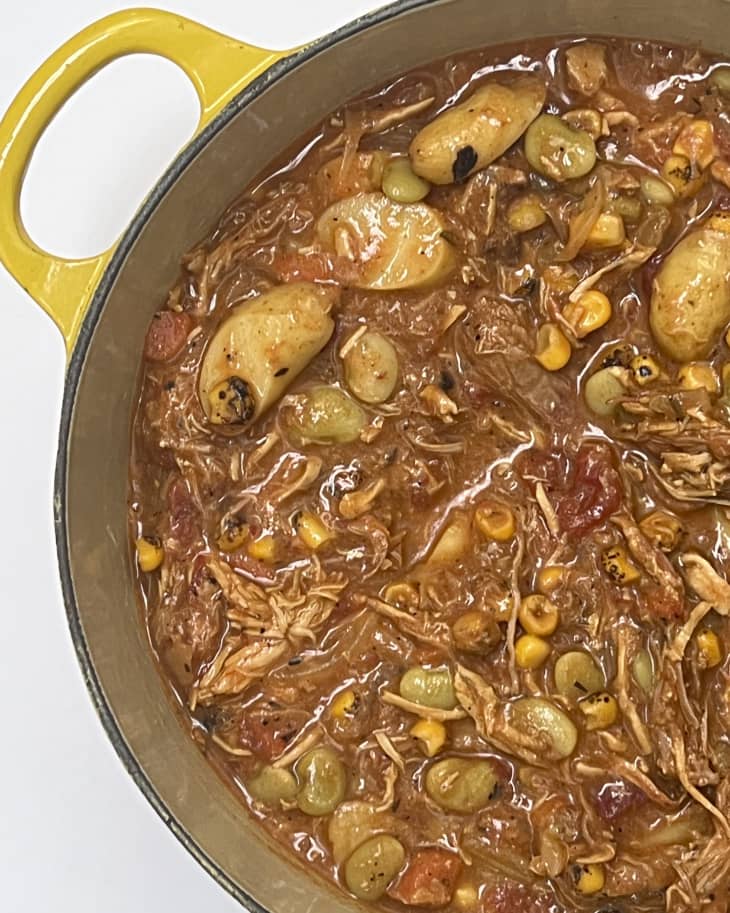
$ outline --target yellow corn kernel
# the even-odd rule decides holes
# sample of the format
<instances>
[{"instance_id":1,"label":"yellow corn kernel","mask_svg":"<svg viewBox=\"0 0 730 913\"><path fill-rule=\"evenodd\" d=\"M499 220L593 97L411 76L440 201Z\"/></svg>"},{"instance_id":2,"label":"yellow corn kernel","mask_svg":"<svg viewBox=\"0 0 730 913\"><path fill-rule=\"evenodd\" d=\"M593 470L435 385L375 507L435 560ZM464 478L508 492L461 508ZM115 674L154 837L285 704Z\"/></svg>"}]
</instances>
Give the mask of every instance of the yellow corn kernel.
<instances>
[{"instance_id":1,"label":"yellow corn kernel","mask_svg":"<svg viewBox=\"0 0 730 913\"><path fill-rule=\"evenodd\" d=\"M510 229L517 234L527 232L544 224L547 218L546 214L540 203L539 197L533 193L515 199L510 205L507 212L507 219Z\"/></svg>"},{"instance_id":2,"label":"yellow corn kernel","mask_svg":"<svg viewBox=\"0 0 730 913\"><path fill-rule=\"evenodd\" d=\"M662 176L679 197L688 197L694 195L702 186L704 182L704 176L699 170L693 167L691 162L686 156L678 155L672 155L665 162L662 169Z\"/></svg>"},{"instance_id":3,"label":"yellow corn kernel","mask_svg":"<svg viewBox=\"0 0 730 913\"><path fill-rule=\"evenodd\" d=\"M679 371L677 377L682 388L686 390L693 390L704 389L713 395L719 393L719 381L712 365L706 362L693 362L683 366Z\"/></svg>"},{"instance_id":4,"label":"yellow corn kernel","mask_svg":"<svg viewBox=\"0 0 730 913\"><path fill-rule=\"evenodd\" d=\"M725 233L730 233L730 212L717 212L708 220L707 227L713 230Z\"/></svg>"},{"instance_id":5,"label":"yellow corn kernel","mask_svg":"<svg viewBox=\"0 0 730 913\"><path fill-rule=\"evenodd\" d=\"M641 576L640 572L630 559L624 548L620 545L609 548L602 554L602 561L604 569L609 576L617 583L621 585L629 585L638 581Z\"/></svg>"},{"instance_id":6,"label":"yellow corn kernel","mask_svg":"<svg viewBox=\"0 0 730 913\"><path fill-rule=\"evenodd\" d=\"M535 357L542 367L549 371L557 371L563 368L570 361L572 350L568 340L562 331L555 323L545 323L538 329Z\"/></svg>"},{"instance_id":7,"label":"yellow corn kernel","mask_svg":"<svg viewBox=\"0 0 730 913\"><path fill-rule=\"evenodd\" d=\"M639 523L641 531L651 543L666 552L672 551L678 545L683 532L683 526L677 517L670 513L662 510L656 510L642 519Z\"/></svg>"},{"instance_id":8,"label":"yellow corn kernel","mask_svg":"<svg viewBox=\"0 0 730 913\"><path fill-rule=\"evenodd\" d=\"M550 644L541 638L531 634L525 634L518 638L515 644L515 659L516 663L520 668L533 670L537 668L545 662L551 651Z\"/></svg>"},{"instance_id":9,"label":"yellow corn kernel","mask_svg":"<svg viewBox=\"0 0 730 913\"><path fill-rule=\"evenodd\" d=\"M338 694L331 706L331 716L337 719L344 719L347 715L352 715L356 709L359 701L355 693L352 689L348 689Z\"/></svg>"},{"instance_id":10,"label":"yellow corn kernel","mask_svg":"<svg viewBox=\"0 0 730 913\"><path fill-rule=\"evenodd\" d=\"M241 548L249 537L250 533L248 525L241 521L234 518L227 518L222 525L221 531L216 541L219 549L225 552L232 552Z\"/></svg>"},{"instance_id":11,"label":"yellow corn kernel","mask_svg":"<svg viewBox=\"0 0 730 913\"><path fill-rule=\"evenodd\" d=\"M452 902L457 909L465 911L471 911L477 909L479 902L479 894L477 888L473 883L468 882L464 882L457 885L453 895Z\"/></svg>"},{"instance_id":12,"label":"yellow corn kernel","mask_svg":"<svg viewBox=\"0 0 730 913\"><path fill-rule=\"evenodd\" d=\"M672 150L675 155L684 157L692 163L697 165L701 169L705 169L710 165L716 156L713 125L709 121L699 119L693 121L685 126L678 135Z\"/></svg>"},{"instance_id":13,"label":"yellow corn kernel","mask_svg":"<svg viewBox=\"0 0 730 913\"><path fill-rule=\"evenodd\" d=\"M588 864L575 866L573 871L576 890L580 893L586 895L596 894L602 890L605 884L605 874L603 866L597 863L590 863Z\"/></svg>"},{"instance_id":14,"label":"yellow corn kernel","mask_svg":"<svg viewBox=\"0 0 730 913\"><path fill-rule=\"evenodd\" d=\"M273 535L267 534L260 537L249 544L247 549L248 553L252 558L268 563L273 563L276 556L276 545Z\"/></svg>"},{"instance_id":15,"label":"yellow corn kernel","mask_svg":"<svg viewBox=\"0 0 730 913\"><path fill-rule=\"evenodd\" d=\"M579 703L579 707L585 717L587 731L593 731L607 728L615 723L618 717L618 704L615 698L607 692L598 692L587 697Z\"/></svg>"},{"instance_id":16,"label":"yellow corn kernel","mask_svg":"<svg viewBox=\"0 0 730 913\"><path fill-rule=\"evenodd\" d=\"M661 370L654 358L648 355L637 355L630 361L630 366L633 373L634 381L640 386L645 386L658 380L661 375Z\"/></svg>"},{"instance_id":17,"label":"yellow corn kernel","mask_svg":"<svg viewBox=\"0 0 730 913\"><path fill-rule=\"evenodd\" d=\"M135 544L136 546L138 565L141 571L147 573L151 572L159 568L163 561L164 557L164 550L158 538L144 536L137 539Z\"/></svg>"},{"instance_id":18,"label":"yellow corn kernel","mask_svg":"<svg viewBox=\"0 0 730 913\"><path fill-rule=\"evenodd\" d=\"M612 315L612 307L609 299L603 292L592 290L581 295L577 301L568 303L563 312L563 316L571 326L577 338L581 339L605 325L610 319Z\"/></svg>"},{"instance_id":19,"label":"yellow corn kernel","mask_svg":"<svg viewBox=\"0 0 730 913\"><path fill-rule=\"evenodd\" d=\"M626 239L624 221L620 215L614 213L602 212L591 229L585 244L583 248L595 250L613 248L622 245Z\"/></svg>"},{"instance_id":20,"label":"yellow corn kernel","mask_svg":"<svg viewBox=\"0 0 730 913\"><path fill-rule=\"evenodd\" d=\"M476 610L470 610L459 616L453 624L451 630L453 639L457 648L466 652L479 653L486 652L497 644L501 640L502 634L496 619L492 615Z\"/></svg>"},{"instance_id":21,"label":"yellow corn kernel","mask_svg":"<svg viewBox=\"0 0 730 913\"><path fill-rule=\"evenodd\" d=\"M546 596L538 594L531 594L522 599L518 614L519 621L524 630L529 634L544 638L554 633L559 624L559 613L557 608Z\"/></svg>"},{"instance_id":22,"label":"yellow corn kernel","mask_svg":"<svg viewBox=\"0 0 730 913\"><path fill-rule=\"evenodd\" d=\"M420 741L423 750L427 757L432 757L438 753L445 744L447 733L446 728L441 721L422 719L415 723L410 730L410 735Z\"/></svg>"},{"instance_id":23,"label":"yellow corn kernel","mask_svg":"<svg viewBox=\"0 0 730 913\"><path fill-rule=\"evenodd\" d=\"M495 501L488 501L479 505L475 512L475 523L478 529L485 538L500 542L507 542L514 536L516 528L514 515L509 508Z\"/></svg>"},{"instance_id":24,"label":"yellow corn kernel","mask_svg":"<svg viewBox=\"0 0 730 913\"><path fill-rule=\"evenodd\" d=\"M723 657L721 644L716 632L706 628L701 630L697 633L696 638L699 654L699 663L701 667L707 669L714 668L722 662Z\"/></svg>"},{"instance_id":25,"label":"yellow corn kernel","mask_svg":"<svg viewBox=\"0 0 730 913\"><path fill-rule=\"evenodd\" d=\"M406 610L415 610L419 608L420 604L420 597L418 589L412 584L407 582L400 582L389 585L384 592L384 600L390 604Z\"/></svg>"},{"instance_id":26,"label":"yellow corn kernel","mask_svg":"<svg viewBox=\"0 0 730 913\"><path fill-rule=\"evenodd\" d=\"M566 574L566 568L559 565L548 565L541 568L537 576L536 585L538 590L544 595L548 595L554 592L564 581Z\"/></svg>"},{"instance_id":27,"label":"yellow corn kernel","mask_svg":"<svg viewBox=\"0 0 730 913\"><path fill-rule=\"evenodd\" d=\"M308 511L303 511L296 517L294 525L298 536L310 549L315 550L319 548L334 537L334 533L326 526L316 514Z\"/></svg>"}]
</instances>

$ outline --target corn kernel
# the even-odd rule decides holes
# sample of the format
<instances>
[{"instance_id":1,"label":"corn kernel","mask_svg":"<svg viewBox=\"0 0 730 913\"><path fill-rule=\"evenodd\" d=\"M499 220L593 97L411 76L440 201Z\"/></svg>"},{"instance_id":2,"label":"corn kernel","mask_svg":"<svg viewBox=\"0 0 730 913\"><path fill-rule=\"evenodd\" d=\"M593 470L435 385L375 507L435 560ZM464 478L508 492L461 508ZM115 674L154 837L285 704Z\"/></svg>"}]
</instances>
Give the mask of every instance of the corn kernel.
<instances>
[{"instance_id":1,"label":"corn kernel","mask_svg":"<svg viewBox=\"0 0 730 913\"><path fill-rule=\"evenodd\" d=\"M699 119L687 124L680 132L676 139L672 150L675 155L684 157L701 169L707 168L712 162L716 156L713 125L709 121Z\"/></svg>"},{"instance_id":2,"label":"corn kernel","mask_svg":"<svg viewBox=\"0 0 730 913\"><path fill-rule=\"evenodd\" d=\"M592 694L580 702L579 707L586 719L586 727L589 732L607 728L614 724L618 717L618 705L616 699L605 691Z\"/></svg>"},{"instance_id":3,"label":"corn kernel","mask_svg":"<svg viewBox=\"0 0 730 913\"><path fill-rule=\"evenodd\" d=\"M564 581L566 574L566 568L559 565L548 565L541 568L537 576L536 585L538 590L544 595L548 595L554 592Z\"/></svg>"},{"instance_id":4,"label":"corn kernel","mask_svg":"<svg viewBox=\"0 0 730 913\"><path fill-rule=\"evenodd\" d=\"M464 613L453 623L451 631L454 642L458 649L473 653L486 652L497 644L501 639L502 635L497 621L489 614L476 610L471 610Z\"/></svg>"},{"instance_id":5,"label":"corn kernel","mask_svg":"<svg viewBox=\"0 0 730 913\"><path fill-rule=\"evenodd\" d=\"M581 295L577 301L569 303L563 311L563 316L571 326L577 338L581 339L605 325L610 319L612 315L612 309L611 302L605 294L596 290L591 290Z\"/></svg>"},{"instance_id":6,"label":"corn kernel","mask_svg":"<svg viewBox=\"0 0 730 913\"><path fill-rule=\"evenodd\" d=\"M515 199L510 205L507 212L508 225L513 232L518 233L527 232L544 224L547 218L546 214L540 203L539 197L533 193Z\"/></svg>"},{"instance_id":7,"label":"corn kernel","mask_svg":"<svg viewBox=\"0 0 730 913\"><path fill-rule=\"evenodd\" d=\"M604 115L595 109L583 108L568 111L562 115L562 120L564 121L575 130L581 130L587 133L595 140L599 139L603 135L607 135L609 132L608 126L605 122Z\"/></svg>"},{"instance_id":8,"label":"corn kernel","mask_svg":"<svg viewBox=\"0 0 730 913\"><path fill-rule=\"evenodd\" d=\"M551 651L551 647L546 641L539 637L529 634L525 634L518 638L515 644L515 662L520 668L533 670L543 664L548 657Z\"/></svg>"},{"instance_id":9,"label":"corn kernel","mask_svg":"<svg viewBox=\"0 0 730 913\"><path fill-rule=\"evenodd\" d=\"M654 358L648 355L637 355L630 361L630 366L633 373L634 381L640 386L645 386L658 380L661 375L661 370Z\"/></svg>"},{"instance_id":10,"label":"corn kernel","mask_svg":"<svg viewBox=\"0 0 730 913\"><path fill-rule=\"evenodd\" d=\"M389 585L384 592L384 600L390 604L406 610L415 610L419 608L420 604L420 598L418 590L413 584L406 582L400 582Z\"/></svg>"},{"instance_id":11,"label":"corn kernel","mask_svg":"<svg viewBox=\"0 0 730 913\"><path fill-rule=\"evenodd\" d=\"M233 552L241 548L248 538L250 533L248 525L240 520L233 518L227 518L222 525L221 531L216 541L219 549L225 552Z\"/></svg>"},{"instance_id":12,"label":"corn kernel","mask_svg":"<svg viewBox=\"0 0 730 913\"><path fill-rule=\"evenodd\" d=\"M481 503L477 508L475 514L475 522L478 529L485 538L500 542L507 542L514 536L516 528L514 515L509 508L495 501L489 501Z\"/></svg>"},{"instance_id":13,"label":"corn kernel","mask_svg":"<svg viewBox=\"0 0 730 913\"><path fill-rule=\"evenodd\" d=\"M338 694L331 706L331 715L336 719L343 719L347 716L352 715L355 711L359 702L358 697L352 689L348 689Z\"/></svg>"},{"instance_id":14,"label":"corn kernel","mask_svg":"<svg viewBox=\"0 0 730 913\"><path fill-rule=\"evenodd\" d=\"M319 548L334 537L334 533L326 526L316 514L308 511L303 511L296 517L294 525L298 536L310 549L315 550Z\"/></svg>"},{"instance_id":15,"label":"corn kernel","mask_svg":"<svg viewBox=\"0 0 730 913\"><path fill-rule=\"evenodd\" d=\"M723 658L721 643L716 633L709 629L705 628L698 632L696 636L697 644L699 652L699 663L701 667L706 669L713 668L720 664Z\"/></svg>"},{"instance_id":16,"label":"corn kernel","mask_svg":"<svg viewBox=\"0 0 730 913\"><path fill-rule=\"evenodd\" d=\"M422 719L415 723L410 730L410 735L420 741L423 750L427 757L434 757L441 749L445 743L447 734L446 728L441 721Z\"/></svg>"},{"instance_id":17,"label":"corn kernel","mask_svg":"<svg viewBox=\"0 0 730 913\"><path fill-rule=\"evenodd\" d=\"M713 395L719 393L719 382L716 373L711 365L706 362L694 362L684 365L679 371L677 377L682 388L686 390L693 390L704 389Z\"/></svg>"},{"instance_id":18,"label":"corn kernel","mask_svg":"<svg viewBox=\"0 0 730 913\"><path fill-rule=\"evenodd\" d=\"M164 557L164 550L158 538L143 536L136 540L136 546L138 565L141 571L145 573L149 573L159 568L163 561Z\"/></svg>"},{"instance_id":19,"label":"corn kernel","mask_svg":"<svg viewBox=\"0 0 730 913\"><path fill-rule=\"evenodd\" d=\"M586 895L596 894L602 890L605 884L605 874L603 866L597 863L591 863L583 865L575 866L573 872L576 890L580 893Z\"/></svg>"},{"instance_id":20,"label":"corn kernel","mask_svg":"<svg viewBox=\"0 0 730 913\"><path fill-rule=\"evenodd\" d=\"M651 543L666 552L672 551L678 544L683 533L683 526L677 517L663 510L657 510L646 516L638 523L642 532Z\"/></svg>"},{"instance_id":21,"label":"corn kernel","mask_svg":"<svg viewBox=\"0 0 730 913\"><path fill-rule=\"evenodd\" d=\"M267 533L249 544L247 549L248 553L252 558L268 563L273 563L276 556L276 544L273 536Z\"/></svg>"},{"instance_id":22,"label":"corn kernel","mask_svg":"<svg viewBox=\"0 0 730 913\"><path fill-rule=\"evenodd\" d=\"M593 250L613 248L622 245L626 239L624 222L620 215L614 213L602 212L591 229L585 244L583 248Z\"/></svg>"},{"instance_id":23,"label":"corn kernel","mask_svg":"<svg viewBox=\"0 0 730 913\"><path fill-rule=\"evenodd\" d=\"M524 630L529 634L544 638L553 634L559 624L559 613L557 608L546 596L538 594L531 594L522 599L518 614L519 621Z\"/></svg>"},{"instance_id":24,"label":"corn kernel","mask_svg":"<svg viewBox=\"0 0 730 913\"><path fill-rule=\"evenodd\" d=\"M452 901L455 907L460 910L469 911L476 910L479 904L479 894L476 886L469 882L458 884L454 892Z\"/></svg>"},{"instance_id":25,"label":"corn kernel","mask_svg":"<svg viewBox=\"0 0 730 913\"><path fill-rule=\"evenodd\" d=\"M726 234L730 233L730 212L717 212L708 220L707 227L713 230L721 232Z\"/></svg>"},{"instance_id":26,"label":"corn kernel","mask_svg":"<svg viewBox=\"0 0 730 913\"><path fill-rule=\"evenodd\" d=\"M692 166L691 162L686 156L678 155L672 155L665 162L662 169L662 176L679 197L688 197L694 195L702 186L704 182L704 175Z\"/></svg>"},{"instance_id":27,"label":"corn kernel","mask_svg":"<svg viewBox=\"0 0 730 913\"><path fill-rule=\"evenodd\" d=\"M628 556L625 549L621 546L615 546L608 549L603 553L602 560L604 569L615 582L621 585L629 585L635 583L640 579L641 575L638 569L633 563Z\"/></svg>"},{"instance_id":28,"label":"corn kernel","mask_svg":"<svg viewBox=\"0 0 730 913\"><path fill-rule=\"evenodd\" d=\"M570 361L572 350L568 340L560 328L552 323L545 323L538 329L535 357L542 367L549 371L557 371L564 367Z\"/></svg>"}]
</instances>

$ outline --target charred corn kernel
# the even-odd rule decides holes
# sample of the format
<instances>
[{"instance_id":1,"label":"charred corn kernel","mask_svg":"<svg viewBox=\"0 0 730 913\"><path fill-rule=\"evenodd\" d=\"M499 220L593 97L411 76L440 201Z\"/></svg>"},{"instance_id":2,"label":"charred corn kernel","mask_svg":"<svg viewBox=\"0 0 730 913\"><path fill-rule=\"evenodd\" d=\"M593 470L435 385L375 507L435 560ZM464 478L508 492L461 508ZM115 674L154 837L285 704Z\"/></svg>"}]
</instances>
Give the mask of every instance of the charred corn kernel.
<instances>
[{"instance_id":1,"label":"charred corn kernel","mask_svg":"<svg viewBox=\"0 0 730 913\"><path fill-rule=\"evenodd\" d=\"M358 699L355 693L351 688L340 693L334 700L331 706L331 715L336 719L343 719L347 716L353 714L358 704Z\"/></svg>"},{"instance_id":2,"label":"charred corn kernel","mask_svg":"<svg viewBox=\"0 0 730 913\"><path fill-rule=\"evenodd\" d=\"M590 231L584 247L595 250L613 248L622 245L626 239L626 233L623 218L615 213L603 212L599 216Z\"/></svg>"},{"instance_id":3,"label":"charred corn kernel","mask_svg":"<svg viewBox=\"0 0 730 913\"><path fill-rule=\"evenodd\" d=\"M675 155L684 157L692 163L697 165L701 169L705 169L710 165L716 156L713 125L707 120L697 119L688 124L681 130L676 139L672 150Z\"/></svg>"},{"instance_id":4,"label":"charred corn kernel","mask_svg":"<svg viewBox=\"0 0 730 913\"><path fill-rule=\"evenodd\" d=\"M699 653L699 662L701 667L706 669L713 668L720 664L723 658L721 643L716 633L706 628L699 631L696 636L697 645Z\"/></svg>"},{"instance_id":5,"label":"charred corn kernel","mask_svg":"<svg viewBox=\"0 0 730 913\"><path fill-rule=\"evenodd\" d=\"M719 393L719 383L717 375L712 366L706 362L694 362L684 365L679 371L677 377L682 388L686 390L693 390L704 389L713 395Z\"/></svg>"},{"instance_id":6,"label":"charred corn kernel","mask_svg":"<svg viewBox=\"0 0 730 913\"><path fill-rule=\"evenodd\" d=\"M530 634L525 634L518 638L515 644L515 659L516 663L520 668L533 670L537 668L545 662L551 651L550 645L540 637Z\"/></svg>"},{"instance_id":7,"label":"charred corn kernel","mask_svg":"<svg viewBox=\"0 0 730 913\"><path fill-rule=\"evenodd\" d=\"M510 205L507 212L507 219L510 229L516 233L522 233L530 231L544 224L547 220L547 216L541 204L538 196L534 194L528 194L514 200Z\"/></svg>"},{"instance_id":8,"label":"charred corn kernel","mask_svg":"<svg viewBox=\"0 0 730 913\"><path fill-rule=\"evenodd\" d=\"M605 874L603 866L597 863L588 863L590 864L574 866L574 877L576 890L580 893L586 895L591 895L602 891L605 884Z\"/></svg>"},{"instance_id":9,"label":"charred corn kernel","mask_svg":"<svg viewBox=\"0 0 730 913\"><path fill-rule=\"evenodd\" d=\"M276 552L276 545L273 535L267 534L251 542L248 546L247 550L249 555L253 558L267 563L271 563L275 560Z\"/></svg>"},{"instance_id":10,"label":"charred corn kernel","mask_svg":"<svg viewBox=\"0 0 730 913\"><path fill-rule=\"evenodd\" d=\"M610 694L604 691L590 695L579 703L579 707L585 718L587 731L593 731L607 728L615 723L618 717L618 705L616 699Z\"/></svg>"},{"instance_id":11,"label":"charred corn kernel","mask_svg":"<svg viewBox=\"0 0 730 913\"><path fill-rule=\"evenodd\" d=\"M719 231L725 233L730 233L730 212L718 212L711 217L707 223L708 227L716 231Z\"/></svg>"},{"instance_id":12,"label":"charred corn kernel","mask_svg":"<svg viewBox=\"0 0 730 913\"><path fill-rule=\"evenodd\" d=\"M164 550L158 538L142 536L136 540L136 546L138 565L141 571L147 573L151 572L159 568L163 561L164 557Z\"/></svg>"},{"instance_id":13,"label":"charred corn kernel","mask_svg":"<svg viewBox=\"0 0 730 913\"><path fill-rule=\"evenodd\" d=\"M410 735L420 741L424 752L427 757L434 757L441 749L445 743L447 734L446 729L443 723L439 721L423 719L415 723L410 730Z\"/></svg>"},{"instance_id":14,"label":"charred corn kernel","mask_svg":"<svg viewBox=\"0 0 730 913\"><path fill-rule=\"evenodd\" d=\"M621 585L629 585L635 583L640 579L641 575L638 569L629 558L627 552L622 546L614 546L603 552L602 559L603 567L607 574L617 583Z\"/></svg>"},{"instance_id":15,"label":"charred corn kernel","mask_svg":"<svg viewBox=\"0 0 730 913\"><path fill-rule=\"evenodd\" d=\"M478 529L485 538L500 542L506 542L514 536L516 528L514 515L509 508L497 502L490 501L480 504L475 511L475 523Z\"/></svg>"},{"instance_id":16,"label":"charred corn kernel","mask_svg":"<svg viewBox=\"0 0 730 913\"><path fill-rule=\"evenodd\" d=\"M562 331L555 323L544 323L538 331L535 357L542 367L549 371L557 371L563 368L570 361L572 350L568 340Z\"/></svg>"},{"instance_id":17,"label":"charred corn kernel","mask_svg":"<svg viewBox=\"0 0 730 913\"><path fill-rule=\"evenodd\" d=\"M248 525L241 521L230 518L222 524L221 532L216 541L219 549L225 552L232 552L241 548L249 537L250 532Z\"/></svg>"},{"instance_id":18,"label":"charred corn kernel","mask_svg":"<svg viewBox=\"0 0 730 913\"><path fill-rule=\"evenodd\" d=\"M418 609L420 602L420 598L418 590L414 585L407 582L399 582L388 586L384 593L384 597L385 601L400 608L408 610L413 610Z\"/></svg>"},{"instance_id":19,"label":"charred corn kernel","mask_svg":"<svg viewBox=\"0 0 730 913\"><path fill-rule=\"evenodd\" d=\"M568 303L563 312L563 316L571 326L577 338L581 339L605 325L610 319L612 315L612 309L611 302L605 294L597 290L591 290L583 294L574 302Z\"/></svg>"},{"instance_id":20,"label":"charred corn kernel","mask_svg":"<svg viewBox=\"0 0 730 913\"><path fill-rule=\"evenodd\" d=\"M453 624L451 630L454 642L458 649L473 653L486 652L500 642L502 635L496 619L491 615L478 610L470 610L461 615Z\"/></svg>"},{"instance_id":21,"label":"charred corn kernel","mask_svg":"<svg viewBox=\"0 0 730 913\"><path fill-rule=\"evenodd\" d=\"M319 548L334 537L334 533L326 526L316 514L308 511L304 511L299 514L295 521L295 526L297 534L304 544L313 550L315 550Z\"/></svg>"},{"instance_id":22,"label":"charred corn kernel","mask_svg":"<svg viewBox=\"0 0 730 913\"><path fill-rule=\"evenodd\" d=\"M665 162L662 169L662 176L680 198L694 195L702 186L704 178L701 172L695 168L687 157L680 155L672 155Z\"/></svg>"},{"instance_id":23,"label":"charred corn kernel","mask_svg":"<svg viewBox=\"0 0 730 913\"><path fill-rule=\"evenodd\" d=\"M538 594L531 594L522 599L518 614L519 621L524 630L529 634L544 638L554 633L559 624L559 613L557 608L546 596Z\"/></svg>"},{"instance_id":24,"label":"charred corn kernel","mask_svg":"<svg viewBox=\"0 0 730 913\"><path fill-rule=\"evenodd\" d=\"M643 518L639 523L640 529L651 543L666 552L672 551L678 545L683 532L682 524L677 517L663 510L657 510Z\"/></svg>"},{"instance_id":25,"label":"charred corn kernel","mask_svg":"<svg viewBox=\"0 0 730 913\"><path fill-rule=\"evenodd\" d=\"M635 382L640 386L644 386L654 382L660 377L661 371L659 366L653 357L646 355L637 355L631 360L630 365Z\"/></svg>"},{"instance_id":26,"label":"charred corn kernel","mask_svg":"<svg viewBox=\"0 0 730 913\"><path fill-rule=\"evenodd\" d=\"M581 130L587 133L595 140L609 132L603 115L598 111L594 109L583 108L571 110L562 115L562 119L575 130Z\"/></svg>"},{"instance_id":27,"label":"charred corn kernel","mask_svg":"<svg viewBox=\"0 0 730 913\"><path fill-rule=\"evenodd\" d=\"M469 911L477 909L479 902L479 895L476 885L466 882L457 885L453 895L452 901L455 907L460 910Z\"/></svg>"},{"instance_id":28,"label":"charred corn kernel","mask_svg":"<svg viewBox=\"0 0 730 913\"><path fill-rule=\"evenodd\" d=\"M544 595L548 595L554 592L563 582L566 576L566 568L559 565L547 565L538 572L536 584L539 591Z\"/></svg>"}]
</instances>

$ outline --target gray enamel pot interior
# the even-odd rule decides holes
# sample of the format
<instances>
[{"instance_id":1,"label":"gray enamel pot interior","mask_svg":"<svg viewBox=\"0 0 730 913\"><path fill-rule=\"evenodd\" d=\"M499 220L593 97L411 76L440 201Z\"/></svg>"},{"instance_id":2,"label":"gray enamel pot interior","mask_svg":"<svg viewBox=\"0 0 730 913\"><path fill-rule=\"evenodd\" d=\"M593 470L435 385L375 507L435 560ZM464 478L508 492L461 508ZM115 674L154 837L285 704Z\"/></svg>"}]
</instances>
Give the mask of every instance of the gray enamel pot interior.
<instances>
[{"instance_id":1,"label":"gray enamel pot interior","mask_svg":"<svg viewBox=\"0 0 730 913\"><path fill-rule=\"evenodd\" d=\"M697 44L730 54L730 3L726 0L545 0L541 4L530 0L412 0L388 8L359 21L275 67L242 93L174 163L131 225L94 298L68 372L57 471L56 516L60 567L70 624L86 680L104 724L122 760L163 819L214 877L252 910L259 906L276 913L334 913L357 906L317 881L297 865L277 855L184 731L156 670L136 602L126 528L127 467L131 418L146 327L176 277L181 256L208 232L228 203L274 158L342 101L403 71L461 50L548 35L597 34L637 36Z\"/></svg>"}]
</instances>

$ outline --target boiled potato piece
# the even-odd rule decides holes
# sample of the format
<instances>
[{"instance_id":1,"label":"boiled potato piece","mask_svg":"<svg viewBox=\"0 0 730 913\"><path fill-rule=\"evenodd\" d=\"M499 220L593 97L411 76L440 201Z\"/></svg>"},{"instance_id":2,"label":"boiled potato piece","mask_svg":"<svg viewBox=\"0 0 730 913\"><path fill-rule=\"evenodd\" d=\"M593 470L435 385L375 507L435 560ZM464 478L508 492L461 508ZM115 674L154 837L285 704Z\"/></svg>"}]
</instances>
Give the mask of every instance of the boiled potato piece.
<instances>
[{"instance_id":1,"label":"boiled potato piece","mask_svg":"<svg viewBox=\"0 0 730 913\"><path fill-rule=\"evenodd\" d=\"M444 278L455 266L454 250L443 235L446 227L440 212L423 203L399 204L380 193L358 194L334 204L325 211L318 221L317 232L320 242L327 251L350 260L355 265L355 277L352 284L358 287L382 290L412 288L435 284Z\"/></svg>"},{"instance_id":2,"label":"boiled potato piece","mask_svg":"<svg viewBox=\"0 0 730 913\"><path fill-rule=\"evenodd\" d=\"M440 114L416 135L410 146L410 156L414 172L434 184L442 185L462 182L471 174L488 166L518 140L543 108L546 92L543 81L531 75L516 79L509 87L495 82L478 89L463 101Z\"/></svg>"},{"instance_id":3,"label":"boiled potato piece","mask_svg":"<svg viewBox=\"0 0 730 913\"><path fill-rule=\"evenodd\" d=\"M384 170L390 154L380 150L369 152L360 152L353 157L348 168L344 168L344 157L341 155L323 165L317 173L316 180L319 188L328 201L338 200L363 192L374 192L381 188Z\"/></svg>"},{"instance_id":4,"label":"boiled potato piece","mask_svg":"<svg viewBox=\"0 0 730 913\"><path fill-rule=\"evenodd\" d=\"M212 424L230 427L239 430L249 425L279 399L291 382L324 347L332 335L334 324L330 312L339 295L337 290L308 283L294 283L276 287L256 298L232 309L215 332L203 356L198 383L199 397L207 418Z\"/></svg>"},{"instance_id":5,"label":"boiled potato piece","mask_svg":"<svg viewBox=\"0 0 730 913\"><path fill-rule=\"evenodd\" d=\"M385 402L393 393L398 379L399 365L397 353L392 343L382 334L372 331L367 331L349 348L343 359L347 385L356 397L365 403L378 404Z\"/></svg>"},{"instance_id":6,"label":"boiled potato piece","mask_svg":"<svg viewBox=\"0 0 730 913\"><path fill-rule=\"evenodd\" d=\"M707 359L718 340L722 331L730 320L730 235L710 228L705 228L691 232L671 251L654 279L650 309L650 326L655 339L666 355L679 362L687 362Z\"/></svg>"}]
</instances>

